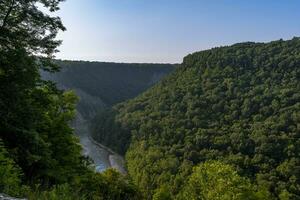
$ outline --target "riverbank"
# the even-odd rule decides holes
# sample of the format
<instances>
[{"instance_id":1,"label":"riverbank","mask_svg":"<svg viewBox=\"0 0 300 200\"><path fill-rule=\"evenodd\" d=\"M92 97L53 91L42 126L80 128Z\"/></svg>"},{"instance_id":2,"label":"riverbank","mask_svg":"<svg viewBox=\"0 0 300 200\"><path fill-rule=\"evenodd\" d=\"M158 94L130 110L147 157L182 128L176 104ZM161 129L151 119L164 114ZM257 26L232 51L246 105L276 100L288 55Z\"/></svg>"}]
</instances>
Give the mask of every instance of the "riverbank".
<instances>
[{"instance_id":1,"label":"riverbank","mask_svg":"<svg viewBox=\"0 0 300 200\"><path fill-rule=\"evenodd\" d=\"M109 148L97 142L91 137L90 138L88 122L84 120L80 113L77 113L76 119L74 121L73 126L75 130L76 135L79 137L81 145L82 145L83 149L83 153L84 155L90 157L93 162L95 166L96 171L98 172L102 172L108 168L114 168L120 172L124 174L126 174L125 163L124 158L120 155L113 151Z\"/></svg>"},{"instance_id":2,"label":"riverbank","mask_svg":"<svg viewBox=\"0 0 300 200\"><path fill-rule=\"evenodd\" d=\"M91 141L100 148L104 149L109 153L108 158L109 163L110 167L115 169L124 174L126 174L127 173L125 167L125 161L123 157L115 152L109 148L96 141L91 137L89 136L90 141Z\"/></svg>"}]
</instances>

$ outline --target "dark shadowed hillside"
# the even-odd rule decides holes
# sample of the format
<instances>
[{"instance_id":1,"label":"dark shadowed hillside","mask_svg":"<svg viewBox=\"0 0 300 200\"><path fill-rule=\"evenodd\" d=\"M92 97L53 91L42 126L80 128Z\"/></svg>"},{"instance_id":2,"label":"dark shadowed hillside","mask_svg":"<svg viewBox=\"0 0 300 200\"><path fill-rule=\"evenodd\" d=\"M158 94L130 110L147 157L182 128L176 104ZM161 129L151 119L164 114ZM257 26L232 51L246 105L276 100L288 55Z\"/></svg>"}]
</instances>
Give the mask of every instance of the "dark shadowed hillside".
<instances>
[{"instance_id":1,"label":"dark shadowed hillside","mask_svg":"<svg viewBox=\"0 0 300 200\"><path fill-rule=\"evenodd\" d=\"M134 97L150 87L174 69L174 66L170 64L136 64L114 63L95 62L75 61L56 61L61 68L60 72L53 74L43 72L42 75L44 79L49 79L56 82L61 89L73 89L80 98L78 106L78 110L85 119L90 119L95 115L98 110L107 106L111 106L115 104Z\"/></svg>"}]
</instances>

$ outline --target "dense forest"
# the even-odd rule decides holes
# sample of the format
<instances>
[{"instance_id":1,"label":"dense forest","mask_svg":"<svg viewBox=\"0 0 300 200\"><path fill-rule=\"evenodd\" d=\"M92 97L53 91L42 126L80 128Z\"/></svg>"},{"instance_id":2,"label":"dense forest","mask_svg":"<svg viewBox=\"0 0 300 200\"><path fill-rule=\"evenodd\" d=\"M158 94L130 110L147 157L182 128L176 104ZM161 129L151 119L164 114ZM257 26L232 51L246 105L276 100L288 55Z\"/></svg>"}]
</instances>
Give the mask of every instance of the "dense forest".
<instances>
[{"instance_id":1,"label":"dense forest","mask_svg":"<svg viewBox=\"0 0 300 200\"><path fill-rule=\"evenodd\" d=\"M96 173L90 164L89 160L81 155L82 149L69 124L74 117L77 98L72 92L65 92L57 88L53 82L41 80L40 71L56 72L60 67L53 62L53 56L61 42L55 39L58 32L65 29L60 19L54 16L59 7L60 0L9 0L0 2L0 192L17 197L26 197L29 199L48 200L99 199L141 199L141 195L137 188L126 175L122 175L111 169L103 173ZM46 14L40 10L41 6L50 11L51 15Z\"/></svg>"},{"instance_id":2,"label":"dense forest","mask_svg":"<svg viewBox=\"0 0 300 200\"><path fill-rule=\"evenodd\" d=\"M293 200L300 199L300 37L285 41L281 40L268 43L254 43L250 42L237 44L194 53L185 57L182 65L156 85L136 98L119 104L97 116L93 129L93 135L98 141L103 142L126 156L128 171L133 180L148 199L270 199ZM120 139L124 145L120 144Z\"/></svg>"},{"instance_id":3,"label":"dense forest","mask_svg":"<svg viewBox=\"0 0 300 200\"><path fill-rule=\"evenodd\" d=\"M60 4L64 0L0 0L0 192L16 197L23 197L34 200L74 200L78 199L97 200L138 200L142 199L165 200L267 200L271 199L288 200L300 200L300 37L285 41L281 40L268 43L242 43L194 53L185 57L183 63L174 70L172 65L130 64L60 61L55 60L54 56L61 41L55 39L58 32L66 30L60 18L55 16ZM125 156L128 174L122 174L111 168L102 173L96 173L90 160L82 155L82 148L70 125L76 114L76 104L81 96L77 109L87 118L92 118L94 114L89 114L99 106L99 112L92 121L92 137ZM73 87L78 96L74 92L65 90ZM126 100L142 92L139 96L129 100ZM166 75L160 82L152 85ZM49 13L42 12L41 7ZM116 70L122 71L116 75Z\"/></svg>"},{"instance_id":4,"label":"dense forest","mask_svg":"<svg viewBox=\"0 0 300 200\"><path fill-rule=\"evenodd\" d=\"M84 119L90 120L95 116L97 112L110 107L115 104L129 99L135 97L153 85L163 77L173 71L175 66L170 64L145 64L123 63L88 62L86 61L67 61L57 60L56 63L61 69L58 73L47 73L46 71L42 71L42 79L49 80L56 82L59 88L64 89L73 89L78 97L79 95L79 101L77 105L77 109Z\"/></svg>"}]
</instances>

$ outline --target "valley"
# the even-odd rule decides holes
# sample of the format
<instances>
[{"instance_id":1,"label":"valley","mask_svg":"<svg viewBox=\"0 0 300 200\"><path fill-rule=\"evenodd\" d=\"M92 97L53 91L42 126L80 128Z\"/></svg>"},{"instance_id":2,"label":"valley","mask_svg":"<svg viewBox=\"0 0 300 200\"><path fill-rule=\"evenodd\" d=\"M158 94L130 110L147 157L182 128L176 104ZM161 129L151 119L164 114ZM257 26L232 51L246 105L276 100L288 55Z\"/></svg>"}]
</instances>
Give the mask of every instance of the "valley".
<instances>
[{"instance_id":1,"label":"valley","mask_svg":"<svg viewBox=\"0 0 300 200\"><path fill-rule=\"evenodd\" d=\"M128 173L144 192L149 197L165 195L173 199L196 199L201 196L205 199L210 199L210 195L219 199L229 194L231 199L239 198L235 195L244 195L256 199L276 199L288 194L293 199L300 199L300 186L298 173L300 164L299 149L300 80L299 60L300 50L300 39L296 37L286 41L280 40L267 43L246 42L193 53L185 57L183 62L176 70L154 86L137 97L113 106L110 110L101 113L96 117L92 131L93 137L99 141L125 156ZM234 185L233 179L238 180L238 184L248 189L242 191ZM224 176L228 178L229 186L223 185L222 180ZM217 186L225 190L218 194Z\"/></svg>"},{"instance_id":2,"label":"valley","mask_svg":"<svg viewBox=\"0 0 300 200\"><path fill-rule=\"evenodd\" d=\"M137 72L135 66L127 66L126 76L121 72L123 80L119 79L118 73L112 73L108 80L105 69L98 74L94 67L90 75L88 67L83 69L88 73L79 73L85 64L66 61L61 63L62 72L54 75L50 80L54 80L60 88L67 90L73 89L80 99L77 108L77 115L74 125L75 131L79 137L85 154L93 160L97 172L102 172L109 168L114 168L124 174L129 174L146 196L160 195L160 191L172 198L182 199L188 189L182 186L186 178L192 179L194 170L198 167L206 167L210 170L219 168L224 170L228 168L228 173L239 173L238 180L252 183L244 192L255 198L265 195L271 198L281 195L294 183L290 181L284 181L279 185L273 185L267 188L260 181L272 183L268 178L274 176L280 179L280 173L278 169L286 165L296 152L288 155L284 153L290 143L283 142L278 144L278 140L297 141L296 136L288 133L295 131L297 118L288 119L288 113L296 116L299 108L298 104L299 100L297 95L288 96L297 93L299 70L294 67L297 59L297 53L288 55L287 52L298 52L299 38L287 41L276 41L269 43L242 43L194 53L185 57L183 63L175 68L173 72L169 71L159 75L157 71L165 70L167 66L144 66L142 70ZM142 75L138 73L143 73L144 78L139 80L139 84L130 84ZM281 155L280 157L267 153L269 148ZM287 62L291 62L289 68L284 71L281 67ZM272 126L273 132L267 132L265 123ZM288 165L292 169L297 166L296 161ZM273 162L266 172L264 168L269 162ZM286 124L288 129L282 129L279 124ZM292 195L297 195L297 190L291 189ZM263 76L271 73L272 79ZM259 52L263 52L269 56L263 57ZM265 178L256 180L257 175ZM277 57L276 61L272 60L273 55ZM257 154L263 159L258 161ZM270 64L278 67L269 68ZM273 134L266 138L265 134ZM218 175L215 170L211 174ZM199 187L193 184L189 187ZM270 89L266 93L265 87ZM278 108L282 113L277 113ZM200 194L194 193L195 197ZM237 166L239 171L235 171Z\"/></svg>"},{"instance_id":3,"label":"valley","mask_svg":"<svg viewBox=\"0 0 300 200\"><path fill-rule=\"evenodd\" d=\"M61 90L72 90L79 98L75 120L71 123L83 147L83 154L91 158L94 163L96 171L101 172L108 168L114 168L122 173L126 173L124 158L120 155L99 143L92 138L91 127L95 122L93 121L99 112L108 109L115 104L138 95L148 88L149 88L173 70L175 66L168 64L140 64L110 63L75 61L56 61L61 68L60 72L52 74L41 70L41 75L44 80L50 80L55 82Z\"/></svg>"},{"instance_id":4,"label":"valley","mask_svg":"<svg viewBox=\"0 0 300 200\"><path fill-rule=\"evenodd\" d=\"M188 1L184 0L172 1L101 1L97 0L81 1L49 0L0 0L0 199L53 200L300 200L300 36L298 1ZM111 62L99 62L95 60L103 60Z\"/></svg>"}]
</instances>

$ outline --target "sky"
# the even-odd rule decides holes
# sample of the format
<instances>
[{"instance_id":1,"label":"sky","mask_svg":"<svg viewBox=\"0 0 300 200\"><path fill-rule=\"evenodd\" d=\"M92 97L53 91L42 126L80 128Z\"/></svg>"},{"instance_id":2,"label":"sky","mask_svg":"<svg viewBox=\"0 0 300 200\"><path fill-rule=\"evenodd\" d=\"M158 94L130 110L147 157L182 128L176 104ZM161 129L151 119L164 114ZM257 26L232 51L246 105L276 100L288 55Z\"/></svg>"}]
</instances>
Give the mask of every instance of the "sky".
<instances>
[{"instance_id":1,"label":"sky","mask_svg":"<svg viewBox=\"0 0 300 200\"><path fill-rule=\"evenodd\" d=\"M67 31L59 33L58 38L63 40L56 57L60 59L115 62L160 63L181 63L183 58L190 53L212 48L246 41L265 42L281 39L290 39L295 36L300 36L300 0L295 0L68 0L61 4L61 9L58 13L67 29Z\"/></svg>"}]
</instances>

